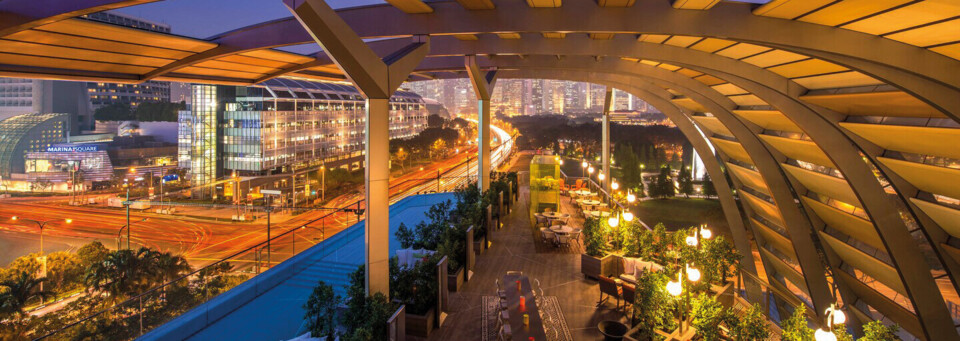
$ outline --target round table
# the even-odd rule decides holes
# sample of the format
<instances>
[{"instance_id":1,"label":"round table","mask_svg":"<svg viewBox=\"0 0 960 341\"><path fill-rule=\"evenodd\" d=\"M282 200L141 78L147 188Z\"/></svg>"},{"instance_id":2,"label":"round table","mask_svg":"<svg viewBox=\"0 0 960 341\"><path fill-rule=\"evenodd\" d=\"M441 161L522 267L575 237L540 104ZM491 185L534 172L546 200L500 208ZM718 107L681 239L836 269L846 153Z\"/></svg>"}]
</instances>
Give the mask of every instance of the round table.
<instances>
[{"instance_id":1,"label":"round table","mask_svg":"<svg viewBox=\"0 0 960 341\"><path fill-rule=\"evenodd\" d=\"M543 216L550 219L557 219L568 218L570 214L563 214L556 212L547 212L540 214Z\"/></svg>"},{"instance_id":2,"label":"round table","mask_svg":"<svg viewBox=\"0 0 960 341\"><path fill-rule=\"evenodd\" d=\"M602 211L588 211L592 216L597 217L606 217L610 215L610 212Z\"/></svg>"},{"instance_id":3,"label":"round table","mask_svg":"<svg viewBox=\"0 0 960 341\"><path fill-rule=\"evenodd\" d=\"M572 193L582 196L590 195L594 194L591 191L582 189L580 190L572 191Z\"/></svg>"},{"instance_id":4,"label":"round table","mask_svg":"<svg viewBox=\"0 0 960 341\"><path fill-rule=\"evenodd\" d=\"M555 225L550 227L550 230L557 233L571 233L575 230L570 226L564 225Z\"/></svg>"},{"instance_id":5,"label":"round table","mask_svg":"<svg viewBox=\"0 0 960 341\"><path fill-rule=\"evenodd\" d=\"M601 202L597 200L579 200L580 204L582 205L591 206L595 206L601 204Z\"/></svg>"}]
</instances>

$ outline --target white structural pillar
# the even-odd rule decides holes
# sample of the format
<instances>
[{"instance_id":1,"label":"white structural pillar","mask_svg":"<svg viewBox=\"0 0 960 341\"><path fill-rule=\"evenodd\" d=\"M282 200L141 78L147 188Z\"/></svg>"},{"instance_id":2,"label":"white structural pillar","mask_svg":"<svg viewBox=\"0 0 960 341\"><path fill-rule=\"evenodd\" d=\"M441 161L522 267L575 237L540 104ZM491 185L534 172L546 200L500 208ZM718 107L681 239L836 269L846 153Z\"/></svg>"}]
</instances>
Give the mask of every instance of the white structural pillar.
<instances>
[{"instance_id":1,"label":"white structural pillar","mask_svg":"<svg viewBox=\"0 0 960 341\"><path fill-rule=\"evenodd\" d=\"M602 182L603 189L609 193L612 176L610 172L610 119L609 115L613 104L612 98L613 92L613 88L607 86L606 90L602 116L602 138L601 136L602 153L601 157L602 161L602 171L604 175Z\"/></svg>"},{"instance_id":2,"label":"white structural pillar","mask_svg":"<svg viewBox=\"0 0 960 341\"><path fill-rule=\"evenodd\" d=\"M382 58L370 49L344 20L323 0L284 0L285 4L316 41L366 98L365 177L365 242L364 246L366 277L366 289L368 294L379 292L389 297L389 128L390 97L426 55L429 51L429 41L427 36L414 36L411 43L391 54Z\"/></svg>"},{"instance_id":3,"label":"white structural pillar","mask_svg":"<svg viewBox=\"0 0 960 341\"><path fill-rule=\"evenodd\" d=\"M465 67L469 76L478 101L478 181L479 189L483 191L489 188L491 165L491 144L490 107L491 103L490 99L495 85L496 77L496 70L489 71L485 73L482 73L477 63L476 55L467 55L465 58Z\"/></svg>"}]
</instances>

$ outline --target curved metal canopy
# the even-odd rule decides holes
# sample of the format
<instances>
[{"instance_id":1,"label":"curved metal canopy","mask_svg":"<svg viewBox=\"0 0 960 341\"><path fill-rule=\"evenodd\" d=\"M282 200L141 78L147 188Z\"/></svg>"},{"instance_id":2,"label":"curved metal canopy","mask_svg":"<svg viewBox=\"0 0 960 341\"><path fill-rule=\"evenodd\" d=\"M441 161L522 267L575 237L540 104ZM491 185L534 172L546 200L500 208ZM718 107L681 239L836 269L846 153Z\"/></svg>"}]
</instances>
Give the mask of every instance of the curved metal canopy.
<instances>
[{"instance_id":1,"label":"curved metal canopy","mask_svg":"<svg viewBox=\"0 0 960 341\"><path fill-rule=\"evenodd\" d=\"M706 165L717 185L739 250L752 255L755 248L771 284L806 300L819 312L832 301L829 285L836 284L847 307L861 320L887 317L922 339L959 340L948 304L960 304L957 292L960 273L960 158L960 72L960 2L951 0L885 1L840 0L836 1L776 0L760 5L721 1L545 1L469 0L447 1L389 0L389 4L337 10L337 14L362 38L392 38L367 42L380 58L410 44L410 36L429 35L429 53L411 75L411 80L465 77L464 56L474 59L479 70L497 69L497 78L536 77L587 81L616 87L644 98L669 116L707 159ZM91 12L148 2L144 0L89 0L55 4L39 11L24 0L0 1L0 58L0 76L124 82L171 80L225 84L252 84L282 76L346 81L343 71L323 52L311 57L273 49L315 41L296 18L280 19L200 39L130 29L74 18ZM739 215L735 199L741 202L745 215Z\"/></svg>"}]
</instances>

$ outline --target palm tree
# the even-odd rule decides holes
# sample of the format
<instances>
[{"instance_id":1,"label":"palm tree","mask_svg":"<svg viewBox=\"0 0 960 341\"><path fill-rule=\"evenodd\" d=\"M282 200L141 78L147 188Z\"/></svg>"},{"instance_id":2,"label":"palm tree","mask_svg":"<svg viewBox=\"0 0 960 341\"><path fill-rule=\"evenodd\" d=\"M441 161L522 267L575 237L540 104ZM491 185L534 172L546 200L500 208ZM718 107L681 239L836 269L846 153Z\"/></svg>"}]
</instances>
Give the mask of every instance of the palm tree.
<instances>
[{"instance_id":1,"label":"palm tree","mask_svg":"<svg viewBox=\"0 0 960 341\"><path fill-rule=\"evenodd\" d=\"M50 292L39 290L40 284L46 278L36 278L27 272L23 271L11 278L0 281L0 287L4 287L7 289L2 293L0 293L0 308L6 311L22 316L25 314L25 309L28 301L38 296L42 300L46 297L50 296Z\"/></svg>"},{"instance_id":2,"label":"palm tree","mask_svg":"<svg viewBox=\"0 0 960 341\"><path fill-rule=\"evenodd\" d=\"M110 253L103 262L96 264L89 269L86 275L85 280L90 290L97 291L108 294L112 301L116 302L125 296L130 296L138 294L152 287L158 275L158 269L154 261L156 252L146 248L142 248L135 253L131 250L120 250Z\"/></svg>"},{"instance_id":3,"label":"palm tree","mask_svg":"<svg viewBox=\"0 0 960 341\"><path fill-rule=\"evenodd\" d=\"M191 271L192 269L186 259L180 256L173 255L169 252L161 253L156 251L152 256L151 263L159 282L157 285L162 285L171 280L178 278ZM163 288L164 300L166 295L166 287Z\"/></svg>"}]
</instances>

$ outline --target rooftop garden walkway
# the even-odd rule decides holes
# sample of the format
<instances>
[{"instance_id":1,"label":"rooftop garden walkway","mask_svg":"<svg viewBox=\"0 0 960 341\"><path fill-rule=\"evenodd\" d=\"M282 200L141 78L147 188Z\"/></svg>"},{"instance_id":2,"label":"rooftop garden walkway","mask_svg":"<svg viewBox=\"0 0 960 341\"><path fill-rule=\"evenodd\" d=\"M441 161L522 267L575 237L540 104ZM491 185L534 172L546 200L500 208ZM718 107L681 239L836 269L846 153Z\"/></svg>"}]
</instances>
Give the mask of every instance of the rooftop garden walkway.
<instances>
[{"instance_id":1,"label":"rooftop garden walkway","mask_svg":"<svg viewBox=\"0 0 960 341\"><path fill-rule=\"evenodd\" d=\"M529 194L527 172L529 159L521 156L511 170L519 171L520 187L520 201L515 203L510 214L506 216L501 230L492 232L492 247L477 258L474 276L465 284L464 290L450 293L450 313L442 328L430 335L430 340L480 340L482 333L483 296L497 296L495 280L502 277L507 271L521 271L532 280L539 279L545 296L559 297L559 305L573 340L593 340L602 337L597 328L599 322L605 320L615 320L627 323L624 313L616 310L616 302L611 300L598 309L597 304L599 297L596 281L584 278L580 270L581 245L574 243L568 248L556 248L539 240L539 229L534 228L528 215ZM575 212L568 200L563 200L562 212ZM582 226L582 218L578 221L570 221L571 225ZM491 336L495 336L496 331L491 331Z\"/></svg>"}]
</instances>

